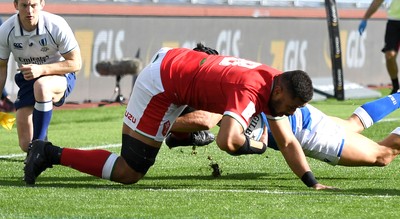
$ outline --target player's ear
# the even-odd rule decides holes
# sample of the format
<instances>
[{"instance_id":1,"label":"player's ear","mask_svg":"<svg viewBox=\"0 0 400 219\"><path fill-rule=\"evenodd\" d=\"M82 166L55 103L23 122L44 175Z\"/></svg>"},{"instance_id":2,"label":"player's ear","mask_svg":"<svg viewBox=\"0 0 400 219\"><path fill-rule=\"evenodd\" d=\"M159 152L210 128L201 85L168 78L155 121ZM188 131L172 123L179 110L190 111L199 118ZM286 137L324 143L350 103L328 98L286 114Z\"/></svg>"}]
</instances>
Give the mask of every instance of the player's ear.
<instances>
[{"instance_id":1,"label":"player's ear","mask_svg":"<svg viewBox=\"0 0 400 219\"><path fill-rule=\"evenodd\" d=\"M41 0L41 2L40 3L42 8L44 8L45 4L45 0Z\"/></svg>"},{"instance_id":2,"label":"player's ear","mask_svg":"<svg viewBox=\"0 0 400 219\"><path fill-rule=\"evenodd\" d=\"M279 84L275 84L272 93L273 91L273 95L276 97L282 95L283 91L283 87Z\"/></svg>"},{"instance_id":3,"label":"player's ear","mask_svg":"<svg viewBox=\"0 0 400 219\"><path fill-rule=\"evenodd\" d=\"M284 87L282 76L282 74L279 75L274 78L273 89L273 93L274 95L278 95L282 93L284 88L283 85Z\"/></svg>"}]
</instances>

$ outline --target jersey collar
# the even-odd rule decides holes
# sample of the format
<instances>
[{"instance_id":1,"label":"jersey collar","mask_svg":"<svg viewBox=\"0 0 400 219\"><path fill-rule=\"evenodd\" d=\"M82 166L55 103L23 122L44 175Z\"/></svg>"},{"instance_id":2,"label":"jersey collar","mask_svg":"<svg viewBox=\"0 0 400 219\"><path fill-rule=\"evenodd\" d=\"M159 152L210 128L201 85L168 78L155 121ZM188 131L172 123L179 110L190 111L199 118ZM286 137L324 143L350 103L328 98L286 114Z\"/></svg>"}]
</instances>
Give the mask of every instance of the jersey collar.
<instances>
[{"instance_id":1,"label":"jersey collar","mask_svg":"<svg viewBox=\"0 0 400 219\"><path fill-rule=\"evenodd\" d=\"M28 32L21 27L19 19L19 15L18 13L15 17L14 26L15 24L15 36L23 36L36 35L40 35L45 34L45 23L43 13L39 13L39 17L38 24L37 28L33 31L32 32Z\"/></svg>"}]
</instances>

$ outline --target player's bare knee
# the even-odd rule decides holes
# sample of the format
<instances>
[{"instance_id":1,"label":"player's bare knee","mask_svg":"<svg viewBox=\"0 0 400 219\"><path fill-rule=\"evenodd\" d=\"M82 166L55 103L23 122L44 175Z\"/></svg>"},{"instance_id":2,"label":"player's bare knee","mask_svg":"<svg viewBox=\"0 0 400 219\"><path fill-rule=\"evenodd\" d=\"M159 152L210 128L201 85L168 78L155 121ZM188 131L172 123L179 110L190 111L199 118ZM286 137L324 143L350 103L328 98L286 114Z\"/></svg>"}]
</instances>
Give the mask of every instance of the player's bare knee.
<instances>
[{"instance_id":1,"label":"player's bare knee","mask_svg":"<svg viewBox=\"0 0 400 219\"><path fill-rule=\"evenodd\" d=\"M35 81L34 86L34 90L35 92L39 92L44 93L46 88L46 84L45 83L38 79L39 80Z\"/></svg>"},{"instance_id":2,"label":"player's bare knee","mask_svg":"<svg viewBox=\"0 0 400 219\"><path fill-rule=\"evenodd\" d=\"M352 114L347 120L348 120L350 125L349 127L351 127L352 131L359 133L363 131L364 129L370 127L366 124L363 124L363 123L360 117L356 114Z\"/></svg>"},{"instance_id":3,"label":"player's bare knee","mask_svg":"<svg viewBox=\"0 0 400 219\"><path fill-rule=\"evenodd\" d=\"M387 51L385 54L385 56L386 60L390 61L394 61L394 62L396 61L397 53L393 51Z\"/></svg>"}]
</instances>

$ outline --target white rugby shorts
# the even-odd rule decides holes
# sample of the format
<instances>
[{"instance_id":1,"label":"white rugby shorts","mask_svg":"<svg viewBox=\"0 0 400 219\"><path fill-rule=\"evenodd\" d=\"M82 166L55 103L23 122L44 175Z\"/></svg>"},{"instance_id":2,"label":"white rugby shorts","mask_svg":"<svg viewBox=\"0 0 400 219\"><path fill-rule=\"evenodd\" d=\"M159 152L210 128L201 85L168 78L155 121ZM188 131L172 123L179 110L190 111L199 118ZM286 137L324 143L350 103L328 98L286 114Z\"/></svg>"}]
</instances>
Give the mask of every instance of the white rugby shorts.
<instances>
[{"instance_id":1,"label":"white rugby shorts","mask_svg":"<svg viewBox=\"0 0 400 219\"><path fill-rule=\"evenodd\" d=\"M310 105L307 105L311 115L311 123L307 129L297 130L296 137L299 141L302 146L304 152L306 156L326 162L332 165L337 165L341 155L344 146L345 134L344 129L323 113Z\"/></svg>"},{"instance_id":2,"label":"white rugby shorts","mask_svg":"<svg viewBox=\"0 0 400 219\"><path fill-rule=\"evenodd\" d=\"M181 105L179 106L172 103L171 99L166 94L160 76L160 69L161 63L165 55L170 48L162 48L152 57L150 64L143 69L139 75L136 81L128 104L125 113L123 122L132 129L143 135L153 139L156 141L161 142L164 140L172 125L187 105Z\"/></svg>"}]
</instances>

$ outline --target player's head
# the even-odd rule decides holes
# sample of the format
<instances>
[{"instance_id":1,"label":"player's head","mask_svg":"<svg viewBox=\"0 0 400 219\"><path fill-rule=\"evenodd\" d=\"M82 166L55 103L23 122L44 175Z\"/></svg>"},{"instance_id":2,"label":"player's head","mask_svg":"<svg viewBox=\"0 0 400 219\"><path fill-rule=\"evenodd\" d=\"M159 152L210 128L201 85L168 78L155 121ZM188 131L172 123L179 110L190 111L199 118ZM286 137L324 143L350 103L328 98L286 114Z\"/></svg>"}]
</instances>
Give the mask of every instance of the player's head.
<instances>
[{"instance_id":1,"label":"player's head","mask_svg":"<svg viewBox=\"0 0 400 219\"><path fill-rule=\"evenodd\" d=\"M293 71L288 71L281 74L277 76L274 80L274 85L271 97L268 105L270 109L272 116L278 116L289 115L293 114L296 109L303 106L311 100L313 96L313 88L311 79L306 72L299 70Z\"/></svg>"},{"instance_id":2,"label":"player's head","mask_svg":"<svg viewBox=\"0 0 400 219\"><path fill-rule=\"evenodd\" d=\"M14 0L14 6L16 10L18 10L19 15L19 19L22 24L22 27L28 31L32 31L36 26L38 22L39 18L39 13L43 8L45 4L45 0Z\"/></svg>"},{"instance_id":3,"label":"player's head","mask_svg":"<svg viewBox=\"0 0 400 219\"><path fill-rule=\"evenodd\" d=\"M26 1L16 0L14 0L14 4L18 4L20 2L30 2L30 0ZM40 3L44 2L44 0L39 0Z\"/></svg>"}]
</instances>

